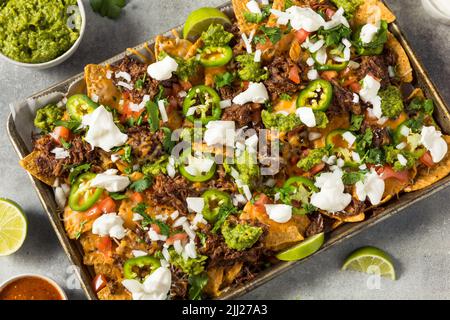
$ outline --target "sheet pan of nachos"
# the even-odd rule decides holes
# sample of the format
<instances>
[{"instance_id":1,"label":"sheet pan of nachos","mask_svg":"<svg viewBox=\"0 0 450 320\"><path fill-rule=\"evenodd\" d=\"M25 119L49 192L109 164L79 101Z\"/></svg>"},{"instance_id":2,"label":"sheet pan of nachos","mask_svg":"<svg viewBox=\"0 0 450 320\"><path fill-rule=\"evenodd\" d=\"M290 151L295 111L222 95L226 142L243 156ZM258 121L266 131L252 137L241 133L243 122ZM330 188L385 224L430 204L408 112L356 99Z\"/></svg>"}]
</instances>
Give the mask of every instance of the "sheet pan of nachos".
<instances>
[{"instance_id":1,"label":"sheet pan of nachos","mask_svg":"<svg viewBox=\"0 0 450 320\"><path fill-rule=\"evenodd\" d=\"M254 1L236 0L220 9L226 16L208 8L208 15L218 15L196 33L178 28L102 64L86 66L83 73L16 105L8 128L23 167L34 177L33 182L66 251L80 270L83 286L90 299L203 299L236 297L277 275L295 264L305 240L324 235L323 250L447 185L450 167L448 110L400 33L393 13L379 0ZM28 131L20 129L27 123L34 128L30 142Z\"/></svg>"}]
</instances>

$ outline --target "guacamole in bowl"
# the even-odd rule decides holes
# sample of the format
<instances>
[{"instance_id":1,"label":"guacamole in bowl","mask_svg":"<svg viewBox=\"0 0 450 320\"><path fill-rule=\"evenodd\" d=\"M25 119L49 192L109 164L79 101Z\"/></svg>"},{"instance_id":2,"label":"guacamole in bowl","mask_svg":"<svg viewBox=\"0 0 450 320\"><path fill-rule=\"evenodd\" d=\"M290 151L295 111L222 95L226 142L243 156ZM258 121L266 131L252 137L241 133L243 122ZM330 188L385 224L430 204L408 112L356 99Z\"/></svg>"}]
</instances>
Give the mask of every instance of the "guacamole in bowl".
<instances>
[{"instance_id":1,"label":"guacamole in bowl","mask_svg":"<svg viewBox=\"0 0 450 320\"><path fill-rule=\"evenodd\" d=\"M78 45L84 24L84 12L81 1L73 0L0 0L0 50L1 54L10 59L23 64L30 64L34 65L47 63L63 57ZM58 59L58 63L60 62L66 59Z\"/></svg>"}]
</instances>

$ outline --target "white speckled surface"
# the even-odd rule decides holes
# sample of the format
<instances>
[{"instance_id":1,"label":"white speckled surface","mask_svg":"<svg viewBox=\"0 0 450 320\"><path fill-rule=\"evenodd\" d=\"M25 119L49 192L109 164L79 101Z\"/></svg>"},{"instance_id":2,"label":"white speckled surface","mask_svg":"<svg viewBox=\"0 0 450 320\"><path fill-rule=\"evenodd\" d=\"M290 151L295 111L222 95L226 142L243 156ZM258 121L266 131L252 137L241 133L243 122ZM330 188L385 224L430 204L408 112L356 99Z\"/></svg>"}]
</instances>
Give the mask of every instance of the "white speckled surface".
<instances>
[{"instance_id":1,"label":"white speckled surface","mask_svg":"<svg viewBox=\"0 0 450 320\"><path fill-rule=\"evenodd\" d=\"M450 299L450 189L447 189L342 244L310 260L245 296L250 299ZM182 23L192 9L206 5L213 6L221 4L222 0L198 1L169 0L165 1L147 0L130 0L122 17L116 22L94 15L90 9L89 1L85 0L88 18L87 33L78 51L68 61L53 69L42 71L35 71L24 69L0 62L0 118L2 122L0 129L0 196L13 199L22 205L29 219L29 233L24 246L14 255L0 258L0 283L14 275L22 273L38 273L49 276L66 288L70 299L84 299L82 290L68 289L73 283L68 261L30 184L27 176L17 163L18 159L6 135L5 123L9 113L8 102L20 99L80 72L85 64L99 62L178 24ZM397 16L403 30L446 100L450 102L450 86L448 57L450 53L450 27L436 23L423 13L419 0L388 0ZM378 289L368 289L366 275L339 271L343 259L354 249L366 245L374 245L384 249L395 257L399 279L395 281L382 280Z\"/></svg>"}]
</instances>

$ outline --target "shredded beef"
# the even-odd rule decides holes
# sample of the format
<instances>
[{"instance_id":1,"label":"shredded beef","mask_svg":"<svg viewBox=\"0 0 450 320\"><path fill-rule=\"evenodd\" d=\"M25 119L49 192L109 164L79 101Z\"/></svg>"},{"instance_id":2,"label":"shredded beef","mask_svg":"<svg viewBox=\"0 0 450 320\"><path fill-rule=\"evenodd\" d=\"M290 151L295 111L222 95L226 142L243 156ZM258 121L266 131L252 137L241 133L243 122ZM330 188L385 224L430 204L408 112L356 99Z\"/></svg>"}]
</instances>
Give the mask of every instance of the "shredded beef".
<instances>
[{"instance_id":1,"label":"shredded beef","mask_svg":"<svg viewBox=\"0 0 450 320\"><path fill-rule=\"evenodd\" d=\"M218 165L216 174L217 178L207 181L204 188L202 188L202 191L205 191L209 189L218 189L218 190L230 193L236 193L237 189L236 184L229 180L223 166L219 166Z\"/></svg>"},{"instance_id":2,"label":"shredded beef","mask_svg":"<svg viewBox=\"0 0 450 320\"><path fill-rule=\"evenodd\" d=\"M62 159L56 159L54 154L50 151L57 147L61 147L52 139L50 135L45 135L34 141L35 150L39 151L39 155L36 159L36 164L40 173L47 176L58 177L62 177L67 175L71 167L88 162L95 164L98 158L98 150L96 149L92 150L91 146L87 143L83 141L81 137L77 136L70 141L71 147L68 149L69 157Z\"/></svg>"},{"instance_id":3,"label":"shredded beef","mask_svg":"<svg viewBox=\"0 0 450 320\"><path fill-rule=\"evenodd\" d=\"M245 126L254 127L261 123L261 104L253 103L248 103L244 105L238 105L234 104L230 107L226 108L222 116L222 120L235 121L238 128Z\"/></svg>"},{"instance_id":4,"label":"shredded beef","mask_svg":"<svg viewBox=\"0 0 450 320\"><path fill-rule=\"evenodd\" d=\"M150 195L157 204L174 207L176 209L182 214L187 214L188 212L185 199L190 196L197 196L196 192L197 193L186 179L180 176L173 178L163 175L158 175L155 179L152 187L150 191Z\"/></svg>"},{"instance_id":5,"label":"shredded beef","mask_svg":"<svg viewBox=\"0 0 450 320\"><path fill-rule=\"evenodd\" d=\"M172 276L172 282L170 291L170 295L171 299L188 299L188 275L177 268L173 266L171 272Z\"/></svg>"},{"instance_id":6,"label":"shredded beef","mask_svg":"<svg viewBox=\"0 0 450 320\"><path fill-rule=\"evenodd\" d=\"M315 213L311 214L307 217L309 218L311 222L307 229L305 233L306 237L309 237L322 232L324 231L324 221L323 216L319 213Z\"/></svg>"},{"instance_id":7,"label":"shredded beef","mask_svg":"<svg viewBox=\"0 0 450 320\"><path fill-rule=\"evenodd\" d=\"M223 100L232 99L240 93L242 92L242 87L240 86L225 86L218 89L219 93L222 99Z\"/></svg>"},{"instance_id":8,"label":"shredded beef","mask_svg":"<svg viewBox=\"0 0 450 320\"><path fill-rule=\"evenodd\" d=\"M383 146L383 145L387 145L391 143L391 140L390 135L387 128L386 128L377 127L373 128L373 145L377 148L379 148Z\"/></svg>"},{"instance_id":9,"label":"shredded beef","mask_svg":"<svg viewBox=\"0 0 450 320\"><path fill-rule=\"evenodd\" d=\"M123 91L128 93L130 100L134 103L140 103L145 95L149 95L152 100L159 92L159 86L160 82L155 80L151 78L147 75L147 69L148 65L146 64L131 58L129 56L125 56L120 62L119 64L113 67L115 72L121 71L130 74L131 78L131 83L135 86L136 81L145 79L145 80L141 89L134 88L131 90L119 86ZM118 81L122 81L127 82L124 78L117 78L113 77L116 85Z\"/></svg>"},{"instance_id":10,"label":"shredded beef","mask_svg":"<svg viewBox=\"0 0 450 320\"><path fill-rule=\"evenodd\" d=\"M384 55L380 55L378 56L364 56L361 61L359 69L357 71L358 76L362 79L369 74L379 80L382 88L386 88L390 83L390 78L388 68L390 59L386 59Z\"/></svg>"},{"instance_id":11,"label":"shredded beef","mask_svg":"<svg viewBox=\"0 0 450 320\"><path fill-rule=\"evenodd\" d=\"M147 126L136 126L134 127L130 127L127 131L128 139L127 144L131 146L132 154L135 159L140 164L150 161L154 161L158 159L164 152L162 142L164 138L164 134L161 130L154 133L153 134Z\"/></svg>"},{"instance_id":12,"label":"shredded beef","mask_svg":"<svg viewBox=\"0 0 450 320\"><path fill-rule=\"evenodd\" d=\"M271 96L271 100L273 101L277 100L282 93L286 93L290 95L294 94L298 90L298 85L293 82L289 79L289 72L291 68L295 64L287 57L277 56L267 67L269 71L269 79L264 81L264 83Z\"/></svg>"},{"instance_id":13,"label":"shredded beef","mask_svg":"<svg viewBox=\"0 0 450 320\"><path fill-rule=\"evenodd\" d=\"M346 112L350 112L358 115L362 113L362 108L360 104L353 102L353 92L340 86L335 80L333 83L333 102L331 108L329 108L329 112L337 114Z\"/></svg>"}]
</instances>

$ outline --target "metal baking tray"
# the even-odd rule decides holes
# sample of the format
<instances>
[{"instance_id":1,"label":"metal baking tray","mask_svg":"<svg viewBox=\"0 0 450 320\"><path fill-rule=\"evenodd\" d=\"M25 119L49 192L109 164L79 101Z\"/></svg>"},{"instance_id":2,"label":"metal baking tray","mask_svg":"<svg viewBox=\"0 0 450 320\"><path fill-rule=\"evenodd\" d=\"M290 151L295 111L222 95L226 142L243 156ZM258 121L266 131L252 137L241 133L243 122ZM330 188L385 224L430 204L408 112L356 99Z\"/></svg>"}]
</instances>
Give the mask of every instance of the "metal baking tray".
<instances>
[{"instance_id":1,"label":"metal baking tray","mask_svg":"<svg viewBox=\"0 0 450 320\"><path fill-rule=\"evenodd\" d=\"M255 279L239 287L229 289L218 299L230 299L237 298L274 278L284 272L308 259L332 247L381 221L398 213L402 210L426 198L450 185L450 175L425 189L411 193L406 193L384 205L362 222L344 224L327 235L325 243L319 251L305 259L294 262L281 262L258 274ZM89 299L97 299L96 295L91 286L91 282L94 275L92 268L84 265L82 248L79 243L68 238L55 201L52 189L43 183L29 175L32 183L44 208L63 248L72 264L78 266L77 274L81 283L81 286ZM433 99L436 105L435 118L445 134L450 134L450 117L449 110L441 96L403 34L398 24L395 22L390 25L390 30L401 43L410 59L415 78L415 85L423 89L427 97ZM30 153L29 148L31 141L24 141L24 135L19 132L24 129L22 125L17 126L11 113L7 121L7 131L16 152L21 159ZM78 82L82 87L83 83L83 72L33 95L21 102L39 99L55 92L68 92L70 86ZM125 56L125 52L101 63L106 64L117 63ZM218 7L232 17L233 14L231 4L227 3ZM141 51L144 47L144 42L134 48ZM179 31L183 26L178 26Z\"/></svg>"}]
</instances>

